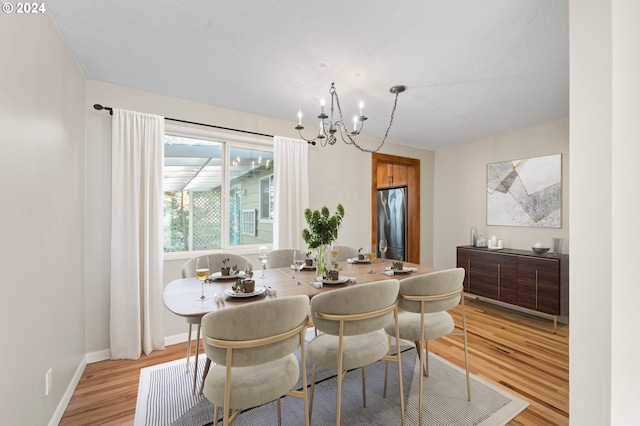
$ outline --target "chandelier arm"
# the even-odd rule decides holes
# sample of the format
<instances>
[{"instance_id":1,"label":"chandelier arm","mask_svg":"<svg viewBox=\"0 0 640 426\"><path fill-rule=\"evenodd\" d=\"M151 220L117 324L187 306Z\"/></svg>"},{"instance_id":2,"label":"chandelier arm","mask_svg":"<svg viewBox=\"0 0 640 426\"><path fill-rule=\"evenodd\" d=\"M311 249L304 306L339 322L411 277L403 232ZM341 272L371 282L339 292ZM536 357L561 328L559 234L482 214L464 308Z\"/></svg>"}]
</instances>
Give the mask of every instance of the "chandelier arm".
<instances>
[{"instance_id":1,"label":"chandelier arm","mask_svg":"<svg viewBox=\"0 0 640 426\"><path fill-rule=\"evenodd\" d=\"M301 126L297 126L296 128L299 132L299 134L300 138L312 145L316 145L316 141L317 137L313 139L308 139L304 137L301 133L301 130L305 128Z\"/></svg>"}]
</instances>

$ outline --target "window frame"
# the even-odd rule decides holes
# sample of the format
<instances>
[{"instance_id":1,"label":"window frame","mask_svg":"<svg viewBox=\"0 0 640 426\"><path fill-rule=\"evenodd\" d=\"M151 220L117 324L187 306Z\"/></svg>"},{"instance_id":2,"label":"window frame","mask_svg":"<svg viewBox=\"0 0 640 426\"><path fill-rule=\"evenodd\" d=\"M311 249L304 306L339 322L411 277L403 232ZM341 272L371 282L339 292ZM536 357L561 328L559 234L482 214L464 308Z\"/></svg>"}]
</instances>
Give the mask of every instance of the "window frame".
<instances>
[{"instance_id":1,"label":"window frame","mask_svg":"<svg viewBox=\"0 0 640 426\"><path fill-rule=\"evenodd\" d=\"M255 254L260 246L266 246L271 249L272 243L229 245L230 232L229 231L231 187L230 182L230 166L231 162L230 155L231 148L238 148L252 150L260 150L273 153L273 139L265 139L258 136L246 135L235 133L229 133L182 124L165 123L165 134L182 137L212 141L222 145L222 158L223 168L221 220L223 224L221 231L221 249L179 251L173 252L163 252L165 260L180 259L188 259L201 254L224 252L240 254Z\"/></svg>"}]
</instances>

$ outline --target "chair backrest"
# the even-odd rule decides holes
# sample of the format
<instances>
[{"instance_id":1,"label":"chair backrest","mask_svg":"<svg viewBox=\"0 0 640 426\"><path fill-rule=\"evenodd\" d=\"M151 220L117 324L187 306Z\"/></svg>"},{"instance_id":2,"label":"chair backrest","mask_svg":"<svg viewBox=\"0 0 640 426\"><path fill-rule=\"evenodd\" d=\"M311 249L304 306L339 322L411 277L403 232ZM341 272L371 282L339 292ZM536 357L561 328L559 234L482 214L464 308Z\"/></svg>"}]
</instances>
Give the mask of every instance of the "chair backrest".
<instances>
[{"instance_id":1,"label":"chair backrest","mask_svg":"<svg viewBox=\"0 0 640 426\"><path fill-rule=\"evenodd\" d=\"M223 259L229 258L227 265L231 267L236 266L239 270L243 270L249 268L253 269L253 265L249 259L240 255L228 253L216 253L193 258L184 263L182 267L182 278L195 277L196 265L196 260L200 257L209 257L209 264L210 274L219 271L223 265Z\"/></svg>"},{"instance_id":2,"label":"chair backrest","mask_svg":"<svg viewBox=\"0 0 640 426\"><path fill-rule=\"evenodd\" d=\"M453 308L459 304L462 296L463 286L465 271L462 267L433 272L428 274L411 277L404 279L400 282L399 293L399 301L398 305L400 309L411 312L420 313L421 309L419 304L424 303L425 307L425 313L431 313L445 311ZM407 297L416 296L425 301L413 300L408 300Z\"/></svg>"},{"instance_id":3,"label":"chair backrest","mask_svg":"<svg viewBox=\"0 0 640 426\"><path fill-rule=\"evenodd\" d=\"M271 269L275 268L290 267L293 263L294 253L298 253L302 256L304 256L304 252L302 250L290 249L278 249L272 251L268 253L267 260L267 267Z\"/></svg>"},{"instance_id":4,"label":"chair backrest","mask_svg":"<svg viewBox=\"0 0 640 426\"><path fill-rule=\"evenodd\" d=\"M350 246L334 246L337 247L339 251L339 255L337 256L336 261L340 262L341 261L345 261L350 258L354 258L358 256L358 249Z\"/></svg>"},{"instance_id":5,"label":"chair backrest","mask_svg":"<svg viewBox=\"0 0 640 426\"><path fill-rule=\"evenodd\" d=\"M214 362L220 365L227 365L227 348L232 347L231 367L242 367L262 364L281 358L294 352L301 344L300 332L305 332L308 325L309 297L300 295L298 296L284 297L251 303L242 306L210 312L202 318L202 328L204 347L207 356Z\"/></svg>"},{"instance_id":6,"label":"chair backrest","mask_svg":"<svg viewBox=\"0 0 640 426\"><path fill-rule=\"evenodd\" d=\"M340 324L338 320L332 319L327 319L327 316L345 316L343 336L366 334L383 328L393 320L394 310L397 302L399 283L395 278L372 283L362 284L326 292L315 296L311 300L311 310L312 320L316 328L325 333L333 335L339 335ZM387 308L392 308L381 314L375 314L376 311L384 310Z\"/></svg>"}]
</instances>

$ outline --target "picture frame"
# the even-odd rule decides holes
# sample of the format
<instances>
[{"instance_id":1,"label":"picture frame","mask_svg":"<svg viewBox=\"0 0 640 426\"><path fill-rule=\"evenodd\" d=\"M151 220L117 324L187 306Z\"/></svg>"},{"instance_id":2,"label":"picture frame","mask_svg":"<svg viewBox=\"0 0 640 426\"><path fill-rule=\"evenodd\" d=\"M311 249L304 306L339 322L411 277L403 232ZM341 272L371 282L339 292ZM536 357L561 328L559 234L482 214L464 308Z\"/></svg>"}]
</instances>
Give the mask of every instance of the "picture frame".
<instances>
[{"instance_id":1,"label":"picture frame","mask_svg":"<svg viewBox=\"0 0 640 426\"><path fill-rule=\"evenodd\" d=\"M487 184L486 188L487 198L487 226L510 226L548 228L562 228L562 153L543 156L492 163L487 164Z\"/></svg>"}]
</instances>

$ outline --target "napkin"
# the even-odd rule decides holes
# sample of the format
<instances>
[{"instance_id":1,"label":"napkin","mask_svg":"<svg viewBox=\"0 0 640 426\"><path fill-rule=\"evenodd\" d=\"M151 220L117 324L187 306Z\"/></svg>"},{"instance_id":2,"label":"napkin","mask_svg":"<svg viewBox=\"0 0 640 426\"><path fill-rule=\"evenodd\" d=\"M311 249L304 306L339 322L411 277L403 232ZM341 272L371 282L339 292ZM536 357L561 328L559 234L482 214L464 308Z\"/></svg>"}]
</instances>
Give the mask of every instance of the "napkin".
<instances>
[{"instance_id":1,"label":"napkin","mask_svg":"<svg viewBox=\"0 0 640 426\"><path fill-rule=\"evenodd\" d=\"M269 295L276 296L277 294L277 290L269 286L267 286L266 289L267 294Z\"/></svg>"}]
</instances>

